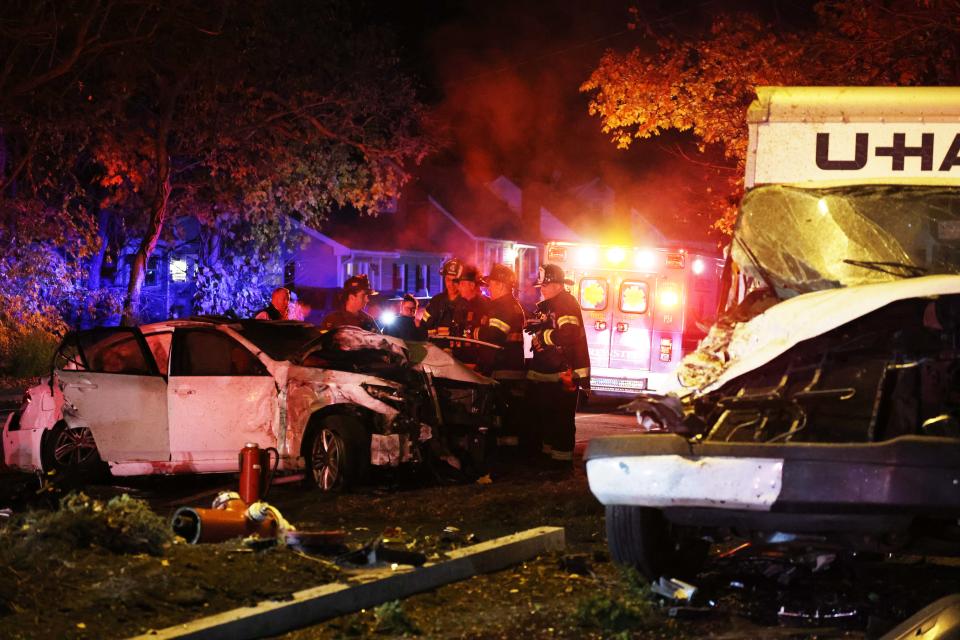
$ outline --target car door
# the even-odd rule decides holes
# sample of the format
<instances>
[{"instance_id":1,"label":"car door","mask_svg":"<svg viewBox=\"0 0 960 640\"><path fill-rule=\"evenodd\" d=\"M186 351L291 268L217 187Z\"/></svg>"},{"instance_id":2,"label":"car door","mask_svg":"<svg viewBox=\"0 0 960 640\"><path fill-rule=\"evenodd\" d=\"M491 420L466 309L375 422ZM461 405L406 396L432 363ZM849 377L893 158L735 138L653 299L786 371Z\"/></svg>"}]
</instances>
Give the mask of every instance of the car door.
<instances>
[{"instance_id":1,"label":"car door","mask_svg":"<svg viewBox=\"0 0 960 640\"><path fill-rule=\"evenodd\" d=\"M59 348L54 370L63 388L64 403L64 419L72 428L88 427L93 435L101 458L109 462L146 461L168 461L170 455L167 416L167 382L159 371L139 329L130 327L96 328L71 334Z\"/></svg>"},{"instance_id":2,"label":"car door","mask_svg":"<svg viewBox=\"0 0 960 640\"><path fill-rule=\"evenodd\" d=\"M169 382L168 404L172 461L193 464L198 471L236 471L239 451L249 442L257 443L262 448L276 446L275 425L278 415L278 392L273 378L259 359L233 337L218 328L178 328L174 333Z\"/></svg>"}]
</instances>

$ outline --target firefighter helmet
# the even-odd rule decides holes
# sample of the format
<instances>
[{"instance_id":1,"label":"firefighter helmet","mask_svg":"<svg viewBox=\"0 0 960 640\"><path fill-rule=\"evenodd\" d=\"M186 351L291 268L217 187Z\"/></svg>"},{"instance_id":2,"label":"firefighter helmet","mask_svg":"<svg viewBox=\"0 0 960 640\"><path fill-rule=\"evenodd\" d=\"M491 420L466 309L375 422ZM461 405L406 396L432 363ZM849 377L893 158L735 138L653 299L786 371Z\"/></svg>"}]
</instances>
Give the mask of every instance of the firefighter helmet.
<instances>
[{"instance_id":1,"label":"firefighter helmet","mask_svg":"<svg viewBox=\"0 0 960 640\"><path fill-rule=\"evenodd\" d=\"M540 267L539 272L538 279L534 286L539 287L552 283L560 283L566 285L574 285L573 281L564 277L563 269L559 265L551 264L546 264Z\"/></svg>"},{"instance_id":2,"label":"firefighter helmet","mask_svg":"<svg viewBox=\"0 0 960 640\"><path fill-rule=\"evenodd\" d=\"M453 276L454 278L458 278L463 268L461 261L457 258L453 258L444 262L441 268L440 273L441 276Z\"/></svg>"},{"instance_id":3,"label":"firefighter helmet","mask_svg":"<svg viewBox=\"0 0 960 640\"><path fill-rule=\"evenodd\" d=\"M491 269L490 273L486 278L487 281L496 281L501 282L511 287L515 285L517 279L513 269L503 264L495 264Z\"/></svg>"},{"instance_id":4,"label":"firefighter helmet","mask_svg":"<svg viewBox=\"0 0 960 640\"><path fill-rule=\"evenodd\" d=\"M456 280L463 281L474 282L479 286L486 285L485 281L476 266L470 265L465 265L460 269L460 273Z\"/></svg>"}]
</instances>

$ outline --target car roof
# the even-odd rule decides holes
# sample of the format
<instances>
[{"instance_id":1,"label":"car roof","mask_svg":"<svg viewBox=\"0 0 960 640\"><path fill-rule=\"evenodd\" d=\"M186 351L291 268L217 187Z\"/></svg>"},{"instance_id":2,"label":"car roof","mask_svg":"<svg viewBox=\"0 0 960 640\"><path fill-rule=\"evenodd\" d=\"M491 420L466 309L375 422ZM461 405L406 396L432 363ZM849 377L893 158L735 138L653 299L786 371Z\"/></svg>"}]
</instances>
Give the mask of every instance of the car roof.
<instances>
[{"instance_id":1,"label":"car roof","mask_svg":"<svg viewBox=\"0 0 960 640\"><path fill-rule=\"evenodd\" d=\"M221 326L239 328L245 323L254 321L247 319L240 319L223 316L194 316L184 319L172 319L139 325L139 329L144 333L150 333L187 327ZM258 320L254 322L277 326L308 327L316 326L309 323L290 320Z\"/></svg>"}]
</instances>

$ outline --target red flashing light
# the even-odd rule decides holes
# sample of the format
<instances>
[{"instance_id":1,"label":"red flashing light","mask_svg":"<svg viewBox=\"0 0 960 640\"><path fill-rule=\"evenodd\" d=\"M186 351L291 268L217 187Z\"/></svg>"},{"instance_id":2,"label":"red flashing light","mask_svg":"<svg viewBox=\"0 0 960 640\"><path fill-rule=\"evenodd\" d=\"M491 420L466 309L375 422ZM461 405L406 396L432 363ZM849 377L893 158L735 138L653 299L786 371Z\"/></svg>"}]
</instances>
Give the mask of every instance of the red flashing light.
<instances>
[{"instance_id":1,"label":"red flashing light","mask_svg":"<svg viewBox=\"0 0 960 640\"><path fill-rule=\"evenodd\" d=\"M618 322L616 326L616 330L619 332L625 332L627 331L629 327L629 323L622 322Z\"/></svg>"},{"instance_id":2,"label":"red flashing light","mask_svg":"<svg viewBox=\"0 0 960 640\"><path fill-rule=\"evenodd\" d=\"M566 259L566 247L552 246L548 249L547 256L547 262L564 262Z\"/></svg>"},{"instance_id":3,"label":"red flashing light","mask_svg":"<svg viewBox=\"0 0 960 640\"><path fill-rule=\"evenodd\" d=\"M667 268L682 269L685 263L685 256L682 250L678 253L667 253L665 263Z\"/></svg>"},{"instance_id":4,"label":"red flashing light","mask_svg":"<svg viewBox=\"0 0 960 640\"><path fill-rule=\"evenodd\" d=\"M599 321L595 321L594 326L595 330L600 331L605 331L607 328L607 324L605 321L597 320Z\"/></svg>"}]
</instances>

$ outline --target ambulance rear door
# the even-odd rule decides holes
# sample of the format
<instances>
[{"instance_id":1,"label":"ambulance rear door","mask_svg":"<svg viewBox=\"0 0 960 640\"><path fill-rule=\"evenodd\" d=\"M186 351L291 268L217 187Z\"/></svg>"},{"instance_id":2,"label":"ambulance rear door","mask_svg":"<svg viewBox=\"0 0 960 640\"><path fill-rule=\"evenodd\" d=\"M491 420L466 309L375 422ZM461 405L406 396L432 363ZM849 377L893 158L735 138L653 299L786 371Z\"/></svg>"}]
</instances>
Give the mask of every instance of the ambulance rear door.
<instances>
[{"instance_id":1,"label":"ambulance rear door","mask_svg":"<svg viewBox=\"0 0 960 640\"><path fill-rule=\"evenodd\" d=\"M609 366L616 369L648 371L651 365L651 292L652 277L644 275L628 273L613 278L610 304L611 310L611 329Z\"/></svg>"},{"instance_id":2,"label":"ambulance rear door","mask_svg":"<svg viewBox=\"0 0 960 640\"><path fill-rule=\"evenodd\" d=\"M608 367L610 360L610 346L613 308L615 301L611 301L611 286L609 274L589 273L576 274L577 295L582 311L589 354L592 367Z\"/></svg>"}]
</instances>

